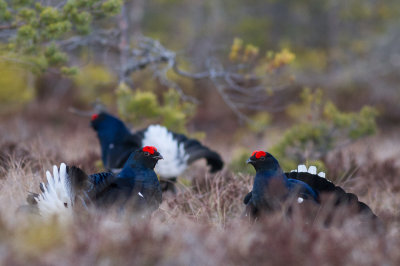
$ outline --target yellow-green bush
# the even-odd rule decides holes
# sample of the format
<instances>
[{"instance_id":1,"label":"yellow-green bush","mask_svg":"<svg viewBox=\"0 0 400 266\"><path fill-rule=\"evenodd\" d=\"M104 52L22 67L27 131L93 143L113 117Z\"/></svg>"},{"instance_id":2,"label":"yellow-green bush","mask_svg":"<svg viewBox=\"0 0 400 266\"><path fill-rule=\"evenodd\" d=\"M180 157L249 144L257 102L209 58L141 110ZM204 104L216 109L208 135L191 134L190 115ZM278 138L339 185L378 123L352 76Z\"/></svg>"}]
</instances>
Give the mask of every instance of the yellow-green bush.
<instances>
[{"instance_id":1,"label":"yellow-green bush","mask_svg":"<svg viewBox=\"0 0 400 266\"><path fill-rule=\"evenodd\" d=\"M270 149L271 153L275 155L280 161L283 167L288 168L293 168L299 163L318 160L325 156L329 151L346 145L362 137L374 134L377 130L376 119L377 113L376 109L365 105L359 112L342 112L331 102L323 100L322 90L317 90L314 92L307 88L301 94L302 103L295 104L288 108L288 113L297 123L284 133L282 140Z\"/></svg>"},{"instance_id":2,"label":"yellow-green bush","mask_svg":"<svg viewBox=\"0 0 400 266\"><path fill-rule=\"evenodd\" d=\"M245 46L243 40L239 38L235 38L232 43L229 55L229 59L233 62L247 63L252 62L257 62L260 64L253 66L255 67L255 71L259 74L265 73L266 71L271 72L278 69L291 64L295 60L296 56L289 49L285 48L278 52L268 51L264 57L259 56L260 48L252 44L246 44Z\"/></svg>"},{"instance_id":3,"label":"yellow-green bush","mask_svg":"<svg viewBox=\"0 0 400 266\"><path fill-rule=\"evenodd\" d=\"M150 91L132 90L122 82L116 90L118 111L122 118L135 124L135 126L144 126L151 123L159 123L176 132L186 133L186 125L190 118L194 116L196 110L195 105L181 100L179 94L174 89L170 89L162 94L162 101L158 101L156 93Z\"/></svg>"},{"instance_id":4,"label":"yellow-green bush","mask_svg":"<svg viewBox=\"0 0 400 266\"><path fill-rule=\"evenodd\" d=\"M35 254L39 254L44 252L48 252L55 248L57 245L61 245L65 244L67 235L66 228L61 222L54 217L54 219L45 222L38 220L32 220L28 225L21 228L12 238L12 242L16 249L18 249L22 254L26 255L31 256Z\"/></svg>"},{"instance_id":5,"label":"yellow-green bush","mask_svg":"<svg viewBox=\"0 0 400 266\"><path fill-rule=\"evenodd\" d=\"M68 60L68 56L60 48L56 41L68 36L89 33L91 29L91 25L94 20L114 16L119 12L123 1L119 0L86 0L68 1L52 6L51 1L45 3L38 1L8 1L0 0L0 20L7 21L11 28L16 28L16 34L5 41L8 43L8 50L20 56L19 60L29 63L32 70L36 72L45 71L47 67L43 67L43 65L59 68L64 67L63 73L68 73L66 64ZM39 59L42 64L36 64Z\"/></svg>"},{"instance_id":6,"label":"yellow-green bush","mask_svg":"<svg viewBox=\"0 0 400 266\"><path fill-rule=\"evenodd\" d=\"M136 125L144 122L144 120L153 119L157 118L159 114L159 108L157 99L156 95L152 92L146 92L138 90L133 92L126 84L122 83L118 87L116 91L117 99L117 105L120 116Z\"/></svg>"},{"instance_id":7,"label":"yellow-green bush","mask_svg":"<svg viewBox=\"0 0 400 266\"><path fill-rule=\"evenodd\" d=\"M7 61L0 61L0 112L4 112L13 110L21 107L32 99L34 95L34 91L33 88L34 78L30 72L26 70L20 65Z\"/></svg>"},{"instance_id":8,"label":"yellow-green bush","mask_svg":"<svg viewBox=\"0 0 400 266\"><path fill-rule=\"evenodd\" d=\"M248 129L253 132L255 133L259 133L263 132L270 123L271 121L271 116L269 113L265 112L260 112L255 115L251 117L251 121L248 124Z\"/></svg>"},{"instance_id":9,"label":"yellow-green bush","mask_svg":"<svg viewBox=\"0 0 400 266\"><path fill-rule=\"evenodd\" d=\"M115 77L105 66L100 65L89 64L79 70L73 77L80 90L79 89L80 98L86 102L91 102L98 98L103 102L110 105L114 93L106 88L115 83Z\"/></svg>"}]
</instances>

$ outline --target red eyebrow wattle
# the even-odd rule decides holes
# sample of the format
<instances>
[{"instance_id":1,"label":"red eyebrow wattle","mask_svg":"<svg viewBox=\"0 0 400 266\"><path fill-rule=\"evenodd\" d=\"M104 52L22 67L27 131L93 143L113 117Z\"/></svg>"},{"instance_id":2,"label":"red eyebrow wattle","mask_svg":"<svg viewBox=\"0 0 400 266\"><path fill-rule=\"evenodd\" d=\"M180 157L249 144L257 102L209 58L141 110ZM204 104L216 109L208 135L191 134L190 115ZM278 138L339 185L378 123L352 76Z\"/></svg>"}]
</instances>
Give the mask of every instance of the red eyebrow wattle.
<instances>
[{"instance_id":1,"label":"red eyebrow wattle","mask_svg":"<svg viewBox=\"0 0 400 266\"><path fill-rule=\"evenodd\" d=\"M257 159L258 159L262 157L265 157L267 155L266 152L262 151L254 151L252 155L253 156L254 154Z\"/></svg>"},{"instance_id":2,"label":"red eyebrow wattle","mask_svg":"<svg viewBox=\"0 0 400 266\"><path fill-rule=\"evenodd\" d=\"M91 119L92 121L98 118L98 114L93 114L91 117Z\"/></svg>"},{"instance_id":3,"label":"red eyebrow wattle","mask_svg":"<svg viewBox=\"0 0 400 266\"><path fill-rule=\"evenodd\" d=\"M144 152L150 152L148 153L153 154L158 150L153 146L146 146L141 150Z\"/></svg>"}]
</instances>

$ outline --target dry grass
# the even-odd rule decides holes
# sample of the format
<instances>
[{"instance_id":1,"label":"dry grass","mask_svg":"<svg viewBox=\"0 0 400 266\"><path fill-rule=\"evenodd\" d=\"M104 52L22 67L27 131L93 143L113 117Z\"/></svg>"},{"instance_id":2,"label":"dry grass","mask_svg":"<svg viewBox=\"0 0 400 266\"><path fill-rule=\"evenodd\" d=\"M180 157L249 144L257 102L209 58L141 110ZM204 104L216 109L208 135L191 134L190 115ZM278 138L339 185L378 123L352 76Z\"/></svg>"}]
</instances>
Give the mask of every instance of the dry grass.
<instances>
[{"instance_id":1,"label":"dry grass","mask_svg":"<svg viewBox=\"0 0 400 266\"><path fill-rule=\"evenodd\" d=\"M44 222L16 212L17 207L24 203L27 191L37 191L45 170L60 162L77 163L89 172L95 171L95 162L99 157L97 141L85 121L70 119L59 124L29 119L18 117L3 123L0 129L0 217L0 265L35 264L60 265L263 265L400 265L400 229L398 207L400 203L400 171L393 159L378 160L369 154L366 161L350 160L351 156L358 158L366 154L332 154L328 165L331 176L340 177L336 181L367 203L382 220L384 227L379 230L360 224L359 220L350 218L340 224L327 228L314 217L305 217L305 213L295 211L290 219L281 213L275 213L253 224L240 218L244 207L241 200L251 187L252 177L231 174L227 169L214 176L207 174L204 170L196 169L188 171L187 176L193 179L192 186L179 185L177 195L165 195L163 204L149 222L129 215L116 216L94 211L76 216L72 222L60 223L56 220Z\"/></svg>"}]
</instances>

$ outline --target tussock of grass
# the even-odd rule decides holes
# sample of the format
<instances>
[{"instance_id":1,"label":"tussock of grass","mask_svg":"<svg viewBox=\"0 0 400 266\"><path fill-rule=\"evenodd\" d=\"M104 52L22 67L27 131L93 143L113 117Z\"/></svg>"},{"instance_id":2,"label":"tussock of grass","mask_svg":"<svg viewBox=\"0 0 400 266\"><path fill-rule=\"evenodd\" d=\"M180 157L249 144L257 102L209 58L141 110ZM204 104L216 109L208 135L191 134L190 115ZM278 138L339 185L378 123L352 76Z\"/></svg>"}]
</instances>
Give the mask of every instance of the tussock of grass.
<instances>
[{"instance_id":1,"label":"tussock of grass","mask_svg":"<svg viewBox=\"0 0 400 266\"><path fill-rule=\"evenodd\" d=\"M57 219L46 221L15 212L20 205L25 203L27 191L37 192L39 182L44 179L44 171L53 164L78 162L88 172L95 171L95 162L99 157L97 142L89 128L77 130L68 125L38 129L34 123L22 123L10 134L0 140L1 171L0 186L0 265L23 264L80 265L279 265L400 265L400 230L398 207L400 203L400 171L392 160L380 161L368 157L368 163L351 162L343 156L336 156L327 163L328 176L344 177L337 180L345 189L358 195L382 220L384 227L377 229L355 218L343 219L329 227L324 226L322 212L315 213L294 209L291 219L279 211L253 224L241 218L244 207L242 200L245 194L251 189L252 177L247 175L234 174L227 170L212 176L200 170L194 170L189 174L194 177L191 186L180 184L176 195L165 195L160 209L154 213L150 221L126 213L115 217L115 212L103 213L91 210L87 213L79 213L70 221L61 222ZM10 130L15 125L15 121L3 124L0 133ZM39 133L26 135L26 131Z\"/></svg>"}]
</instances>

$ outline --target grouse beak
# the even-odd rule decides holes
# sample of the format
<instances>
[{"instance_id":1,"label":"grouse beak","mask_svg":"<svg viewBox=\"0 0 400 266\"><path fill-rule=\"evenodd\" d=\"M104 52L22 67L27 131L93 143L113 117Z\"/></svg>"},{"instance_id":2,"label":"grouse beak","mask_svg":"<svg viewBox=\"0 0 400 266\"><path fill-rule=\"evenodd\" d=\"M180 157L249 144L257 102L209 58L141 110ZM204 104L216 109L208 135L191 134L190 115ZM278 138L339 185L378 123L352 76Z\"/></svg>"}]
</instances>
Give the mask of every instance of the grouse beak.
<instances>
[{"instance_id":1,"label":"grouse beak","mask_svg":"<svg viewBox=\"0 0 400 266\"><path fill-rule=\"evenodd\" d=\"M254 162L253 159L252 161L250 157L246 162L246 164L250 164Z\"/></svg>"},{"instance_id":2,"label":"grouse beak","mask_svg":"<svg viewBox=\"0 0 400 266\"><path fill-rule=\"evenodd\" d=\"M158 160L163 159L164 159L161 154L157 155L153 157Z\"/></svg>"}]
</instances>

